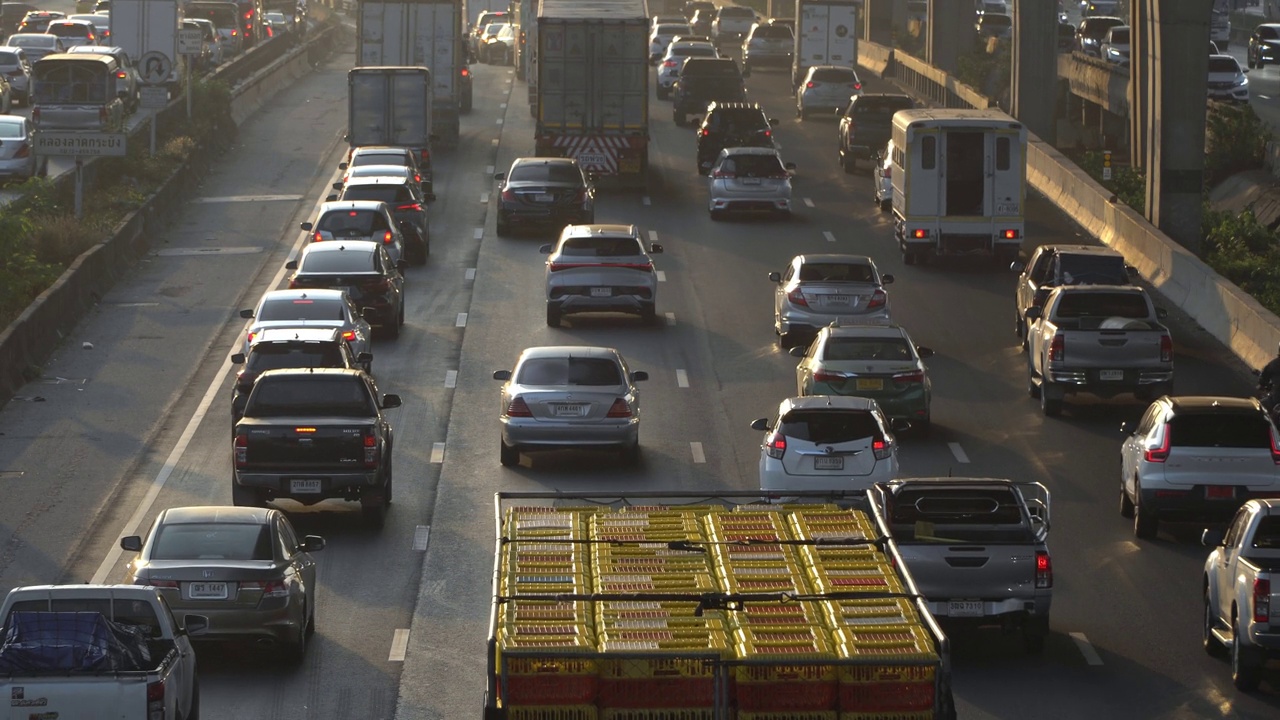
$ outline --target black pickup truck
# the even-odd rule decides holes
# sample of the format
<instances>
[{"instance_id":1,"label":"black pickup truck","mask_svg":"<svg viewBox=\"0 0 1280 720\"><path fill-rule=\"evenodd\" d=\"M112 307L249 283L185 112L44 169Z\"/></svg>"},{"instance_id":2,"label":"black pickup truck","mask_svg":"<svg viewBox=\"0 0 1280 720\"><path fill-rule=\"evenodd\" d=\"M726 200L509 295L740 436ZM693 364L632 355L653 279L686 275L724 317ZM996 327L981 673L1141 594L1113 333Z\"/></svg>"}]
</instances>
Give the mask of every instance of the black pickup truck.
<instances>
[{"instance_id":1,"label":"black pickup truck","mask_svg":"<svg viewBox=\"0 0 1280 720\"><path fill-rule=\"evenodd\" d=\"M332 497L360 503L367 522L380 528L392 498L393 428L382 411L401 406L399 395L380 395L372 377L359 369L271 369L258 377L234 433L232 495L235 506L255 506L282 497L310 505Z\"/></svg>"},{"instance_id":2,"label":"black pickup truck","mask_svg":"<svg viewBox=\"0 0 1280 720\"><path fill-rule=\"evenodd\" d=\"M897 111L916 108L916 103L910 96L899 94L866 93L852 96L848 106L840 116L838 131L839 140L838 151L839 162L846 173L854 173L858 160L873 160L878 152L883 151L892 135L892 118Z\"/></svg>"}]
</instances>

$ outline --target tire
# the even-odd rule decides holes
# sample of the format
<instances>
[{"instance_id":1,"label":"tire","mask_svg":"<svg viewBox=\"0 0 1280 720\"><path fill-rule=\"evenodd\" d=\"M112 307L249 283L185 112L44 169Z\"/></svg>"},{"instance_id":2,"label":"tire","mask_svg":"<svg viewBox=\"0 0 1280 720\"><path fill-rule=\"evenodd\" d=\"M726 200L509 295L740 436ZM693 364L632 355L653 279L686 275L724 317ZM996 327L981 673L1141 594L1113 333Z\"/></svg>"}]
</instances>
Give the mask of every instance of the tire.
<instances>
[{"instance_id":1,"label":"tire","mask_svg":"<svg viewBox=\"0 0 1280 720\"><path fill-rule=\"evenodd\" d=\"M560 327L562 315L561 310L558 306L551 303L547 303L546 308L546 323L548 327Z\"/></svg>"},{"instance_id":2,"label":"tire","mask_svg":"<svg viewBox=\"0 0 1280 720\"><path fill-rule=\"evenodd\" d=\"M778 333L778 344L781 349L786 350L790 350L790 348L794 347L796 343L790 333Z\"/></svg>"},{"instance_id":3,"label":"tire","mask_svg":"<svg viewBox=\"0 0 1280 720\"><path fill-rule=\"evenodd\" d=\"M1015 336L1021 341L1025 341L1025 326L1021 314L1015 311Z\"/></svg>"},{"instance_id":4,"label":"tire","mask_svg":"<svg viewBox=\"0 0 1280 720\"><path fill-rule=\"evenodd\" d=\"M1040 390L1040 403L1042 414L1046 417L1056 417L1061 414L1063 402L1062 398L1050 398L1047 385L1042 379Z\"/></svg>"},{"instance_id":5,"label":"tire","mask_svg":"<svg viewBox=\"0 0 1280 720\"><path fill-rule=\"evenodd\" d=\"M397 326L403 326L405 322L405 310L402 299L400 306L397 319Z\"/></svg>"},{"instance_id":6,"label":"tire","mask_svg":"<svg viewBox=\"0 0 1280 720\"><path fill-rule=\"evenodd\" d=\"M634 466L638 464L640 459L640 447L638 437L636 442L630 445L625 447L619 451L620 460L623 465L630 466Z\"/></svg>"},{"instance_id":7,"label":"tire","mask_svg":"<svg viewBox=\"0 0 1280 720\"><path fill-rule=\"evenodd\" d=\"M1209 592L1206 586L1204 594L1204 603L1202 637L1202 644L1205 651L1209 656L1221 659L1227 657L1226 648L1219 642L1212 632L1215 621L1213 610L1210 601Z\"/></svg>"},{"instance_id":8,"label":"tire","mask_svg":"<svg viewBox=\"0 0 1280 720\"><path fill-rule=\"evenodd\" d=\"M1236 689L1247 692L1254 690L1260 685L1263 666L1256 662L1247 649L1240 646L1239 632L1233 632L1233 639L1231 647L1231 668L1232 682ZM1233 613L1233 627L1239 627Z\"/></svg>"},{"instance_id":9,"label":"tire","mask_svg":"<svg viewBox=\"0 0 1280 720\"><path fill-rule=\"evenodd\" d=\"M840 154L838 156L840 164L845 174L854 174L856 167L856 162L849 154Z\"/></svg>"},{"instance_id":10,"label":"tire","mask_svg":"<svg viewBox=\"0 0 1280 720\"><path fill-rule=\"evenodd\" d=\"M509 223L503 221L500 216L496 224L496 233L498 237L509 237L511 233Z\"/></svg>"},{"instance_id":11,"label":"tire","mask_svg":"<svg viewBox=\"0 0 1280 720\"><path fill-rule=\"evenodd\" d=\"M802 122L807 120L808 115L807 111L804 110L798 106L797 109L797 118Z\"/></svg>"},{"instance_id":12,"label":"tire","mask_svg":"<svg viewBox=\"0 0 1280 720\"><path fill-rule=\"evenodd\" d=\"M912 266L918 264L918 255L914 252L903 249L902 252L902 256L904 265Z\"/></svg>"},{"instance_id":13,"label":"tire","mask_svg":"<svg viewBox=\"0 0 1280 720\"><path fill-rule=\"evenodd\" d=\"M656 90L657 99L662 100L667 100L670 96L670 91L665 91L659 86Z\"/></svg>"},{"instance_id":14,"label":"tire","mask_svg":"<svg viewBox=\"0 0 1280 720\"><path fill-rule=\"evenodd\" d=\"M682 127L684 124L684 116L673 108L673 120L674 124L678 127Z\"/></svg>"},{"instance_id":15,"label":"tire","mask_svg":"<svg viewBox=\"0 0 1280 720\"><path fill-rule=\"evenodd\" d=\"M1247 64L1248 68L1253 69L1257 68L1257 63L1252 54L1248 52L1247 57Z\"/></svg>"},{"instance_id":16,"label":"tire","mask_svg":"<svg viewBox=\"0 0 1280 720\"><path fill-rule=\"evenodd\" d=\"M712 221L719 222L724 220L724 211L720 210L709 210L709 216Z\"/></svg>"},{"instance_id":17,"label":"tire","mask_svg":"<svg viewBox=\"0 0 1280 720\"><path fill-rule=\"evenodd\" d=\"M645 303L641 305L640 316L643 323L647 325L656 325L657 321L656 308L654 303Z\"/></svg>"},{"instance_id":18,"label":"tire","mask_svg":"<svg viewBox=\"0 0 1280 720\"><path fill-rule=\"evenodd\" d=\"M1120 492L1119 512L1122 518L1133 519L1135 510L1135 506L1122 485Z\"/></svg>"},{"instance_id":19,"label":"tire","mask_svg":"<svg viewBox=\"0 0 1280 720\"><path fill-rule=\"evenodd\" d=\"M473 108L473 94L469 92L464 95L460 108L463 113L469 113Z\"/></svg>"},{"instance_id":20,"label":"tire","mask_svg":"<svg viewBox=\"0 0 1280 720\"><path fill-rule=\"evenodd\" d=\"M393 463L391 451L389 449L384 472L385 477L384 490L384 504L388 506L392 504L393 497Z\"/></svg>"},{"instance_id":21,"label":"tire","mask_svg":"<svg viewBox=\"0 0 1280 720\"><path fill-rule=\"evenodd\" d=\"M192 693L189 713L184 720L199 720L200 716L200 687L198 678L193 679Z\"/></svg>"},{"instance_id":22,"label":"tire","mask_svg":"<svg viewBox=\"0 0 1280 720\"><path fill-rule=\"evenodd\" d=\"M918 420L913 427L914 434L921 439L929 439L932 434L932 422L930 417L927 417L922 420Z\"/></svg>"},{"instance_id":23,"label":"tire","mask_svg":"<svg viewBox=\"0 0 1280 720\"><path fill-rule=\"evenodd\" d=\"M301 664L305 658L309 635L307 631L307 619L309 610L304 607L304 619L302 624L298 629L297 637L292 641L286 644L283 649L284 654L287 661L293 664Z\"/></svg>"},{"instance_id":24,"label":"tire","mask_svg":"<svg viewBox=\"0 0 1280 720\"><path fill-rule=\"evenodd\" d=\"M239 507L260 507L264 504L261 497L257 491L253 489L244 487L235 482L233 476L232 487L232 505Z\"/></svg>"},{"instance_id":25,"label":"tire","mask_svg":"<svg viewBox=\"0 0 1280 720\"><path fill-rule=\"evenodd\" d=\"M500 462L503 467L513 467L519 465L520 453L518 447L509 445L500 439Z\"/></svg>"},{"instance_id":26,"label":"tire","mask_svg":"<svg viewBox=\"0 0 1280 720\"><path fill-rule=\"evenodd\" d=\"M1144 540L1154 540L1157 536L1159 521L1157 513L1153 510L1144 511L1141 501L1141 487L1135 480L1133 528L1135 537Z\"/></svg>"},{"instance_id":27,"label":"tire","mask_svg":"<svg viewBox=\"0 0 1280 720\"><path fill-rule=\"evenodd\" d=\"M879 201L879 205L881 212L887 212L891 210L892 206L892 199L888 200L883 200Z\"/></svg>"},{"instance_id":28,"label":"tire","mask_svg":"<svg viewBox=\"0 0 1280 720\"><path fill-rule=\"evenodd\" d=\"M372 529L381 529L385 524L387 508L386 503L367 504L362 503L361 510L364 522Z\"/></svg>"},{"instance_id":29,"label":"tire","mask_svg":"<svg viewBox=\"0 0 1280 720\"><path fill-rule=\"evenodd\" d=\"M1030 358L1028 354L1027 363L1027 391L1030 398L1035 399L1040 399L1042 390L1041 386L1035 382L1035 379Z\"/></svg>"}]
</instances>

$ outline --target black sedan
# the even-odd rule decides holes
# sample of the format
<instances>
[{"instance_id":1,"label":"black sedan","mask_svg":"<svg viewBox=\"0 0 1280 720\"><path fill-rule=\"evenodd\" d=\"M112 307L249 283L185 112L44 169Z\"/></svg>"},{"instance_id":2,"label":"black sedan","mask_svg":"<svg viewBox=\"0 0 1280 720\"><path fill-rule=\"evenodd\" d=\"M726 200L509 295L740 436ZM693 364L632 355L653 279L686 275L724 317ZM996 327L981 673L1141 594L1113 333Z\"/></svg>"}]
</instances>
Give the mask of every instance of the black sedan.
<instances>
[{"instance_id":1,"label":"black sedan","mask_svg":"<svg viewBox=\"0 0 1280 720\"><path fill-rule=\"evenodd\" d=\"M516 225L520 229L528 228L549 229L558 233L565 225L594 223L595 186L581 170L576 160L569 158L528 157L516 159L507 173L500 173L494 176L499 183L499 195L496 231L499 236L509 236Z\"/></svg>"},{"instance_id":2,"label":"black sedan","mask_svg":"<svg viewBox=\"0 0 1280 720\"><path fill-rule=\"evenodd\" d=\"M369 241L336 241L312 243L304 247L299 259L289 261L285 268L296 271L289 278L289 288L328 288L344 290L358 308L373 308L371 322L380 326L390 338L398 337L405 318L404 307L404 278L402 272L407 266L406 261L393 262L383 244Z\"/></svg>"}]
</instances>

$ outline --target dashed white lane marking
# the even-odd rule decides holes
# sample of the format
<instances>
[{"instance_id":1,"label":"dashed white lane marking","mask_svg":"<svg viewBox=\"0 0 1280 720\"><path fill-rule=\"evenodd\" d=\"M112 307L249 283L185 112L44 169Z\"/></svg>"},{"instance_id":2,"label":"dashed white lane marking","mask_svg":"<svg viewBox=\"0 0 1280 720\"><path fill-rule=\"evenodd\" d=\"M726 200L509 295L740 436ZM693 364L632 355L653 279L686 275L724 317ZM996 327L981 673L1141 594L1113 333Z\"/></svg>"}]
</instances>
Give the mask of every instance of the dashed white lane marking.
<instances>
[{"instance_id":1,"label":"dashed white lane marking","mask_svg":"<svg viewBox=\"0 0 1280 720\"><path fill-rule=\"evenodd\" d=\"M500 142L500 138L493 138L491 141L491 146L495 148L499 146Z\"/></svg>"},{"instance_id":2,"label":"dashed white lane marking","mask_svg":"<svg viewBox=\"0 0 1280 720\"><path fill-rule=\"evenodd\" d=\"M642 204L646 206L650 206L651 204L651 198L647 195L642 197Z\"/></svg>"},{"instance_id":3,"label":"dashed white lane marking","mask_svg":"<svg viewBox=\"0 0 1280 720\"><path fill-rule=\"evenodd\" d=\"M495 166L491 165L487 165L489 166L486 166L485 173L489 175L493 175L495 171Z\"/></svg>"},{"instance_id":4,"label":"dashed white lane marking","mask_svg":"<svg viewBox=\"0 0 1280 720\"><path fill-rule=\"evenodd\" d=\"M953 455L958 462L966 464L971 462L959 442L951 442L947 444Z\"/></svg>"},{"instance_id":5,"label":"dashed white lane marking","mask_svg":"<svg viewBox=\"0 0 1280 720\"><path fill-rule=\"evenodd\" d=\"M487 192L480 194L480 204L488 204L490 196L491 195Z\"/></svg>"},{"instance_id":6,"label":"dashed white lane marking","mask_svg":"<svg viewBox=\"0 0 1280 720\"><path fill-rule=\"evenodd\" d=\"M807 198L803 198L803 202L807 207L811 208L816 207L812 199L805 197Z\"/></svg>"},{"instance_id":7,"label":"dashed white lane marking","mask_svg":"<svg viewBox=\"0 0 1280 720\"><path fill-rule=\"evenodd\" d=\"M835 242L836 240L834 234L830 231L824 231L823 234L824 238L829 242Z\"/></svg>"},{"instance_id":8,"label":"dashed white lane marking","mask_svg":"<svg viewBox=\"0 0 1280 720\"><path fill-rule=\"evenodd\" d=\"M303 199L303 195L291 194L277 194L273 195L254 195L207 197L197 198L189 201L196 204L233 203L256 202L287 201L295 201Z\"/></svg>"},{"instance_id":9,"label":"dashed white lane marking","mask_svg":"<svg viewBox=\"0 0 1280 720\"><path fill-rule=\"evenodd\" d=\"M1070 635L1089 666L1100 666L1104 664L1100 656L1084 634L1079 632L1072 632Z\"/></svg>"},{"instance_id":10,"label":"dashed white lane marking","mask_svg":"<svg viewBox=\"0 0 1280 720\"><path fill-rule=\"evenodd\" d=\"M676 369L676 379L678 387L683 388L688 388L689 384L687 372L685 369Z\"/></svg>"},{"instance_id":11,"label":"dashed white lane marking","mask_svg":"<svg viewBox=\"0 0 1280 720\"><path fill-rule=\"evenodd\" d=\"M658 238L658 233L653 230L648 230L648 237L650 242L657 242Z\"/></svg>"},{"instance_id":12,"label":"dashed white lane marking","mask_svg":"<svg viewBox=\"0 0 1280 720\"><path fill-rule=\"evenodd\" d=\"M504 108L503 109L507 108L507 104L508 105L506 102L502 102L501 104L500 102L500 108Z\"/></svg>"},{"instance_id":13,"label":"dashed white lane marking","mask_svg":"<svg viewBox=\"0 0 1280 720\"><path fill-rule=\"evenodd\" d=\"M655 271L657 278L658 282L665 282L666 278L665 271L659 270Z\"/></svg>"},{"instance_id":14,"label":"dashed white lane marking","mask_svg":"<svg viewBox=\"0 0 1280 720\"><path fill-rule=\"evenodd\" d=\"M439 464L443 463L445 451L445 442L434 442L432 448L430 458L430 464Z\"/></svg>"},{"instance_id":15,"label":"dashed white lane marking","mask_svg":"<svg viewBox=\"0 0 1280 720\"><path fill-rule=\"evenodd\" d=\"M446 373L444 384L446 388L455 388L457 383L458 370L448 370Z\"/></svg>"},{"instance_id":16,"label":"dashed white lane marking","mask_svg":"<svg viewBox=\"0 0 1280 720\"><path fill-rule=\"evenodd\" d=\"M401 628L394 631L391 647L388 659L389 662L403 662L406 656L410 630L406 628Z\"/></svg>"},{"instance_id":17,"label":"dashed white lane marking","mask_svg":"<svg viewBox=\"0 0 1280 720\"><path fill-rule=\"evenodd\" d=\"M503 118L497 118L496 120L496 124L501 125L505 122Z\"/></svg>"},{"instance_id":18,"label":"dashed white lane marking","mask_svg":"<svg viewBox=\"0 0 1280 720\"><path fill-rule=\"evenodd\" d=\"M480 227L481 228L475 228L473 232L473 239L479 240L483 238L484 232L484 228Z\"/></svg>"},{"instance_id":19,"label":"dashed white lane marking","mask_svg":"<svg viewBox=\"0 0 1280 720\"><path fill-rule=\"evenodd\" d=\"M468 281L474 281L476 274L476 268L467 268L464 274L464 279Z\"/></svg>"},{"instance_id":20,"label":"dashed white lane marking","mask_svg":"<svg viewBox=\"0 0 1280 720\"><path fill-rule=\"evenodd\" d=\"M413 550L418 551L425 551L428 546L430 527L429 525L418 525L415 529L413 544Z\"/></svg>"},{"instance_id":21,"label":"dashed white lane marking","mask_svg":"<svg viewBox=\"0 0 1280 720\"><path fill-rule=\"evenodd\" d=\"M262 247L248 246L232 247L190 248L168 248L157 250L154 254L158 256L221 256L255 254L262 251Z\"/></svg>"},{"instance_id":22,"label":"dashed white lane marking","mask_svg":"<svg viewBox=\"0 0 1280 720\"><path fill-rule=\"evenodd\" d=\"M674 312L666 312L665 315L667 325L672 326L676 325L676 317Z\"/></svg>"},{"instance_id":23,"label":"dashed white lane marking","mask_svg":"<svg viewBox=\"0 0 1280 720\"><path fill-rule=\"evenodd\" d=\"M460 328L465 327L467 323L468 313L464 312L457 314L455 326Z\"/></svg>"},{"instance_id":24,"label":"dashed white lane marking","mask_svg":"<svg viewBox=\"0 0 1280 720\"><path fill-rule=\"evenodd\" d=\"M1272 100L1271 96L1263 95L1259 95L1257 96L1261 99L1268 100Z\"/></svg>"},{"instance_id":25,"label":"dashed white lane marking","mask_svg":"<svg viewBox=\"0 0 1280 720\"><path fill-rule=\"evenodd\" d=\"M706 462L706 459L702 443L700 442L691 442L690 445L693 461L696 464L702 464Z\"/></svg>"}]
</instances>

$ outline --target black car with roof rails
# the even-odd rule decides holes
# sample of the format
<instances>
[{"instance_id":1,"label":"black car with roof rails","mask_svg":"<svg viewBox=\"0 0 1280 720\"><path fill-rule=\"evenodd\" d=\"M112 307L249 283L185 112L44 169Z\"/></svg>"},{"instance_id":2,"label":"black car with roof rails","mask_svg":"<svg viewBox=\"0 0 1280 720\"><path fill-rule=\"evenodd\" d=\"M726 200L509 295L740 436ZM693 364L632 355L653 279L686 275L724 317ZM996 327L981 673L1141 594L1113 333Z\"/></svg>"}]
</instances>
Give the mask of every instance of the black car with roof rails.
<instances>
[{"instance_id":1,"label":"black car with roof rails","mask_svg":"<svg viewBox=\"0 0 1280 720\"><path fill-rule=\"evenodd\" d=\"M757 103L734 102L711 102L697 132L696 145L696 163L699 174L707 175L723 149L734 147L775 147L772 129L779 121L775 118L769 118Z\"/></svg>"},{"instance_id":2,"label":"black car with roof rails","mask_svg":"<svg viewBox=\"0 0 1280 720\"><path fill-rule=\"evenodd\" d=\"M711 102L746 102L745 82L737 65L731 58L690 57L684 64L672 89L673 120L677 126L683 126L688 116L693 113L702 116Z\"/></svg>"},{"instance_id":3,"label":"black car with roof rails","mask_svg":"<svg viewBox=\"0 0 1280 720\"><path fill-rule=\"evenodd\" d=\"M402 272L407 263L393 261L382 243L367 241L351 241L335 240L330 242L312 243L304 247L299 259L287 261L286 268L294 271L289 280L289 289L324 288L344 290L358 307L374 309L372 321L392 338L398 337L405 318L404 307L404 278Z\"/></svg>"},{"instance_id":4,"label":"black car with roof rails","mask_svg":"<svg viewBox=\"0 0 1280 720\"><path fill-rule=\"evenodd\" d=\"M873 160L876 154L885 148L892 135L893 116L899 111L916 108L916 102L908 95L889 93L865 93L851 97L838 122L838 158L845 173L854 173L858 160Z\"/></svg>"},{"instance_id":5,"label":"black car with roof rails","mask_svg":"<svg viewBox=\"0 0 1280 720\"><path fill-rule=\"evenodd\" d=\"M254 382L259 375L269 370L288 368L353 368L371 372L372 354L368 352L354 354L339 328L271 328L258 333L250 345L248 353L236 353L231 356L232 363L242 366L233 383L232 408L232 424L239 420Z\"/></svg>"},{"instance_id":6,"label":"black car with roof rails","mask_svg":"<svg viewBox=\"0 0 1280 720\"><path fill-rule=\"evenodd\" d=\"M498 185L496 232L499 237L507 236L517 229L553 230L558 233L565 225L594 223L595 186L593 181L585 175L577 161L571 158L526 157L516 159L507 172L494 175Z\"/></svg>"},{"instance_id":7,"label":"black car with roof rails","mask_svg":"<svg viewBox=\"0 0 1280 720\"><path fill-rule=\"evenodd\" d=\"M334 183L332 187L340 193L326 197L326 201L371 200L386 203L405 237L406 258L411 264L422 265L426 263L430 252L429 218L425 199L418 184L409 180L407 176L362 176L348 179L345 183L341 182Z\"/></svg>"},{"instance_id":8,"label":"black car with roof rails","mask_svg":"<svg viewBox=\"0 0 1280 720\"><path fill-rule=\"evenodd\" d=\"M432 169L429 156L424 149L423 154L427 157L421 158L410 148L391 146L361 146L351 150L346 161L340 164L339 168L344 171L352 167L364 165L400 165L411 169L416 176L421 178L421 189L425 198L429 200L434 200Z\"/></svg>"}]
</instances>

